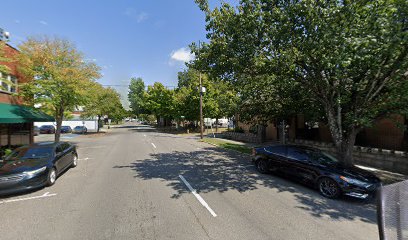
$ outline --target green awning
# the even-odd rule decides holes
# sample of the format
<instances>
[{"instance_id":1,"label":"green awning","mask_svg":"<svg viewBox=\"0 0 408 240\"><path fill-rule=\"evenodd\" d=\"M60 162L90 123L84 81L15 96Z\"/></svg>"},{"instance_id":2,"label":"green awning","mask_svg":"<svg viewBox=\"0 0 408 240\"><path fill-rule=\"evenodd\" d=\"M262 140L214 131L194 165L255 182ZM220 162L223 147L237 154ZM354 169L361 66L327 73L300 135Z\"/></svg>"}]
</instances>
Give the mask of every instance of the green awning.
<instances>
[{"instance_id":1,"label":"green awning","mask_svg":"<svg viewBox=\"0 0 408 240\"><path fill-rule=\"evenodd\" d=\"M30 107L19 105L13 105L4 103L0 103L0 123L16 123L39 122L54 122L55 120L54 118L36 109Z\"/></svg>"}]
</instances>

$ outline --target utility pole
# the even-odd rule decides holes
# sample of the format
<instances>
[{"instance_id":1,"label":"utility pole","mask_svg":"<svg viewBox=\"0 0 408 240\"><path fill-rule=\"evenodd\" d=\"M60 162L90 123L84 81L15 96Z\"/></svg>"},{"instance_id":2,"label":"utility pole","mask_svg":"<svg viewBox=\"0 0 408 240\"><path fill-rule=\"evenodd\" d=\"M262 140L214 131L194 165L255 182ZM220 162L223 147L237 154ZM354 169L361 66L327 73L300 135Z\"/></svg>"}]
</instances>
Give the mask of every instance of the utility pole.
<instances>
[{"instance_id":1,"label":"utility pole","mask_svg":"<svg viewBox=\"0 0 408 240\"><path fill-rule=\"evenodd\" d=\"M199 85L200 103L200 138L203 139L203 98L202 83L201 72L199 69ZM201 42L199 41L198 57L200 57L200 54Z\"/></svg>"}]
</instances>

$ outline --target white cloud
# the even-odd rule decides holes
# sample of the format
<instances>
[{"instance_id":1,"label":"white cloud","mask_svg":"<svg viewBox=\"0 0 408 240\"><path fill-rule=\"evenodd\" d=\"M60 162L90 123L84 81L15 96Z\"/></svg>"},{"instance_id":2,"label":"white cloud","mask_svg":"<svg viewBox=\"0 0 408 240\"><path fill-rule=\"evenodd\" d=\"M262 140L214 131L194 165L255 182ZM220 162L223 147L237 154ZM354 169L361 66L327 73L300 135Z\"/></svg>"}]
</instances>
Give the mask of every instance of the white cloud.
<instances>
[{"instance_id":1,"label":"white cloud","mask_svg":"<svg viewBox=\"0 0 408 240\"><path fill-rule=\"evenodd\" d=\"M177 50L176 50L171 53L171 61L184 62L188 62L194 59L194 55L189 52L191 51L187 48L181 48Z\"/></svg>"},{"instance_id":2,"label":"white cloud","mask_svg":"<svg viewBox=\"0 0 408 240\"><path fill-rule=\"evenodd\" d=\"M39 23L43 25L48 25L48 22L47 22L43 20L39 21Z\"/></svg>"},{"instance_id":3,"label":"white cloud","mask_svg":"<svg viewBox=\"0 0 408 240\"><path fill-rule=\"evenodd\" d=\"M148 18L148 14L144 12L142 12L138 14L137 17L137 22L139 23L144 21Z\"/></svg>"},{"instance_id":4,"label":"white cloud","mask_svg":"<svg viewBox=\"0 0 408 240\"><path fill-rule=\"evenodd\" d=\"M148 13L144 12L139 12L137 11L133 8L126 8L124 14L129 17L135 19L136 19L137 23L140 23L148 19L149 16Z\"/></svg>"}]
</instances>

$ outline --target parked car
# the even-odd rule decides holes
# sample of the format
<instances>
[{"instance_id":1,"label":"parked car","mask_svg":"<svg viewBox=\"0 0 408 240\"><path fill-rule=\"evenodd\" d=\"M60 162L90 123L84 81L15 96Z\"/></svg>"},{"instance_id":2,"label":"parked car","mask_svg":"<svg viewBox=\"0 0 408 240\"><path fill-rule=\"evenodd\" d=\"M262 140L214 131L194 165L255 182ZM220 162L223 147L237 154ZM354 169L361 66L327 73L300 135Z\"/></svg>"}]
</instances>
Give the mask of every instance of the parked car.
<instances>
[{"instance_id":1,"label":"parked car","mask_svg":"<svg viewBox=\"0 0 408 240\"><path fill-rule=\"evenodd\" d=\"M40 133L40 128L38 126L34 126L33 131L34 136L38 136Z\"/></svg>"},{"instance_id":2,"label":"parked car","mask_svg":"<svg viewBox=\"0 0 408 240\"><path fill-rule=\"evenodd\" d=\"M43 134L54 134L56 129L55 128L53 125L44 125L40 127L40 133Z\"/></svg>"},{"instance_id":3,"label":"parked car","mask_svg":"<svg viewBox=\"0 0 408 240\"><path fill-rule=\"evenodd\" d=\"M82 134L87 133L87 128L84 126L76 126L72 131L73 133L77 133Z\"/></svg>"},{"instance_id":4,"label":"parked car","mask_svg":"<svg viewBox=\"0 0 408 240\"><path fill-rule=\"evenodd\" d=\"M75 145L65 142L53 143L55 142L44 142L24 146L16 149L4 159L0 160L0 195L11 194L32 189L53 185L60 174L69 167L76 167L78 163L78 156Z\"/></svg>"},{"instance_id":5,"label":"parked car","mask_svg":"<svg viewBox=\"0 0 408 240\"><path fill-rule=\"evenodd\" d=\"M71 133L72 132L72 128L69 126L62 126L61 129L61 133Z\"/></svg>"},{"instance_id":6,"label":"parked car","mask_svg":"<svg viewBox=\"0 0 408 240\"><path fill-rule=\"evenodd\" d=\"M272 146L253 149L253 160L259 172L263 173L274 172L279 172L308 184L318 189L322 196L329 198L337 198L342 195L346 195L358 198L363 199L373 196L377 189L381 184L381 180L373 174L360 168L354 166L350 167L345 166L334 157L318 149L309 147L293 145L275 145Z\"/></svg>"}]
</instances>

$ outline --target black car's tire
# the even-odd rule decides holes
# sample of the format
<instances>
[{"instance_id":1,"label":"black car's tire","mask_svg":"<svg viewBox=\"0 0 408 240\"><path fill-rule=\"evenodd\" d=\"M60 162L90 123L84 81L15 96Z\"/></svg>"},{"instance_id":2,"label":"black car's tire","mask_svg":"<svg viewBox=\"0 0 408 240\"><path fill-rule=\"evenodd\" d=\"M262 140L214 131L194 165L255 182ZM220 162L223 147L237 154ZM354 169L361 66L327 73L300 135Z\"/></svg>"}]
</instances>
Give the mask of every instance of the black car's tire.
<instances>
[{"instance_id":1,"label":"black car's tire","mask_svg":"<svg viewBox=\"0 0 408 240\"><path fill-rule=\"evenodd\" d=\"M55 168L53 168L49 170L47 177L47 186L51 186L55 184L57 177L57 173Z\"/></svg>"},{"instance_id":2,"label":"black car's tire","mask_svg":"<svg viewBox=\"0 0 408 240\"><path fill-rule=\"evenodd\" d=\"M77 167L78 163L78 158L77 154L73 154L73 161L71 167L73 168Z\"/></svg>"},{"instance_id":3,"label":"black car's tire","mask_svg":"<svg viewBox=\"0 0 408 240\"><path fill-rule=\"evenodd\" d=\"M268 172L267 164L266 160L262 159L258 159L260 160L256 161L256 167L259 172L263 174L269 173Z\"/></svg>"},{"instance_id":4,"label":"black car's tire","mask_svg":"<svg viewBox=\"0 0 408 240\"><path fill-rule=\"evenodd\" d=\"M334 199L339 198L341 195L341 190L336 181L328 177L323 177L319 179L317 185L319 191L321 195L327 198Z\"/></svg>"}]
</instances>

